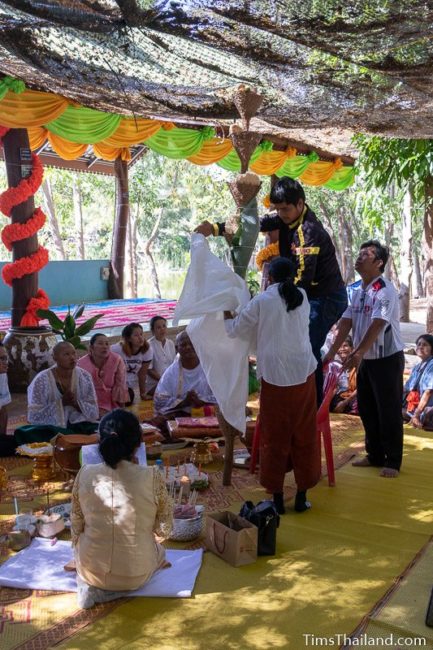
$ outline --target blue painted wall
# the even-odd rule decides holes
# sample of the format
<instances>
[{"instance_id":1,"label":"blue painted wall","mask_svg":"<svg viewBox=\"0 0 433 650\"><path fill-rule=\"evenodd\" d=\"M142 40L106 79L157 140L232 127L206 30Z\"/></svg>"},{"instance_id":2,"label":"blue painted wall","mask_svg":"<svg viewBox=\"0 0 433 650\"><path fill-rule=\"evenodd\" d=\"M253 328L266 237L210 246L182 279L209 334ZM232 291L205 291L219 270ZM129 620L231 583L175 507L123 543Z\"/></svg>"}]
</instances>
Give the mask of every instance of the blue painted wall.
<instances>
[{"instance_id":1,"label":"blue painted wall","mask_svg":"<svg viewBox=\"0 0 433 650\"><path fill-rule=\"evenodd\" d=\"M78 303L83 302L92 302L108 299L108 280L101 280L101 268L109 266L109 260L86 260L82 261L52 261L39 272L39 287L45 290L49 296L52 306ZM0 279L0 309L5 310L11 308L11 288ZM0 262L0 271L5 266L6 262Z\"/></svg>"}]
</instances>

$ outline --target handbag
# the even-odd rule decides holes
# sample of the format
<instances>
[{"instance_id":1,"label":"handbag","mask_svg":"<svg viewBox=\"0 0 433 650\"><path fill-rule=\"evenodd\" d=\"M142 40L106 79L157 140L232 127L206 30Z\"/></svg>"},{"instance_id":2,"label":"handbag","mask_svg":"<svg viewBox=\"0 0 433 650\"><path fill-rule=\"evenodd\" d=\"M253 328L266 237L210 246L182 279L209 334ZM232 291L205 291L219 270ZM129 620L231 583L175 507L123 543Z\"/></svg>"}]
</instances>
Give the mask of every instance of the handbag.
<instances>
[{"instance_id":1,"label":"handbag","mask_svg":"<svg viewBox=\"0 0 433 650\"><path fill-rule=\"evenodd\" d=\"M273 501L269 500L259 502L256 506L250 501L246 501L243 505L240 511L240 515L258 528L258 538L257 555L275 555L276 549L276 537L280 519Z\"/></svg>"}]
</instances>

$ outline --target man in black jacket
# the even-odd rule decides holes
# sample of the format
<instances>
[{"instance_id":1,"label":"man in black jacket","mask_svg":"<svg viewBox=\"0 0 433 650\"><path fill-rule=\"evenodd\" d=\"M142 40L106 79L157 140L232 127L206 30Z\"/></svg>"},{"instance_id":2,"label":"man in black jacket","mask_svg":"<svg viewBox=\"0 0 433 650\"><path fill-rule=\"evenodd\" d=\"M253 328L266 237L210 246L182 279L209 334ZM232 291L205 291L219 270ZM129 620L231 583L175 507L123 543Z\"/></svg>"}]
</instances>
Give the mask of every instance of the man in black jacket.
<instances>
[{"instance_id":1,"label":"man in black jacket","mask_svg":"<svg viewBox=\"0 0 433 650\"><path fill-rule=\"evenodd\" d=\"M338 264L332 240L320 221L305 203L305 193L299 182L288 177L283 177L276 182L271 191L270 199L275 209L275 214L266 215L261 220L259 229L263 232L279 230L279 250L281 256L291 258L295 261L297 268L295 283L306 291L310 304L310 338L314 355L319 363L316 372L317 404L320 404L322 399L323 375L320 350L331 327L337 322L347 306L347 294ZM212 235L224 235L225 223L212 224L206 221L197 227L195 231L207 236Z\"/></svg>"}]
</instances>

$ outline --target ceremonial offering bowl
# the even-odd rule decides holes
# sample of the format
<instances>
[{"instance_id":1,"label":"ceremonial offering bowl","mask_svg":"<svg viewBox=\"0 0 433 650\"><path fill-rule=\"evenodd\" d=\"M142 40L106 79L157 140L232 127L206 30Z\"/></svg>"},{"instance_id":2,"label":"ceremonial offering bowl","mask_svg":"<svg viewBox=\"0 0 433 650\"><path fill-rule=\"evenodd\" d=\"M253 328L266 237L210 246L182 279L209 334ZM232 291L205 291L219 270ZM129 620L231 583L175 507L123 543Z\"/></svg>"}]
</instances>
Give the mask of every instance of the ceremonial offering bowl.
<instances>
[{"instance_id":1,"label":"ceremonial offering bowl","mask_svg":"<svg viewBox=\"0 0 433 650\"><path fill-rule=\"evenodd\" d=\"M195 443L191 454L191 462L197 465L210 463L213 459L209 442L205 441L199 441Z\"/></svg>"},{"instance_id":2,"label":"ceremonial offering bowl","mask_svg":"<svg viewBox=\"0 0 433 650\"><path fill-rule=\"evenodd\" d=\"M52 479L54 474L53 465L53 457L50 455L41 455L43 454L33 457L33 462L32 479L35 481L39 481L43 482Z\"/></svg>"}]
</instances>

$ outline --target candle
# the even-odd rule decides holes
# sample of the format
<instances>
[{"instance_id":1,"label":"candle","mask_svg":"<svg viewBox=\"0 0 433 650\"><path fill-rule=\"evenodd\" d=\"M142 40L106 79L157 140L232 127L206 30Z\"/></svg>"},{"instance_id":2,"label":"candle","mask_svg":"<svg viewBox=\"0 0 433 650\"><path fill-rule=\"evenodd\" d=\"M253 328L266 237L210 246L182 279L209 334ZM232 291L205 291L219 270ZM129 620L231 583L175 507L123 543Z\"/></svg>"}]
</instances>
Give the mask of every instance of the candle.
<instances>
[{"instance_id":1,"label":"candle","mask_svg":"<svg viewBox=\"0 0 433 650\"><path fill-rule=\"evenodd\" d=\"M16 497L13 498L14 505L15 515L18 515L19 513L18 502Z\"/></svg>"},{"instance_id":2,"label":"candle","mask_svg":"<svg viewBox=\"0 0 433 650\"><path fill-rule=\"evenodd\" d=\"M180 480L181 488L182 489L186 499L190 498L189 497L191 484L190 480L187 475L183 475Z\"/></svg>"}]
</instances>

